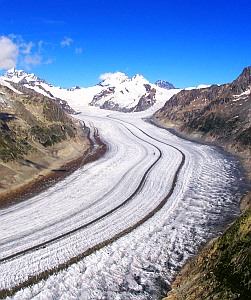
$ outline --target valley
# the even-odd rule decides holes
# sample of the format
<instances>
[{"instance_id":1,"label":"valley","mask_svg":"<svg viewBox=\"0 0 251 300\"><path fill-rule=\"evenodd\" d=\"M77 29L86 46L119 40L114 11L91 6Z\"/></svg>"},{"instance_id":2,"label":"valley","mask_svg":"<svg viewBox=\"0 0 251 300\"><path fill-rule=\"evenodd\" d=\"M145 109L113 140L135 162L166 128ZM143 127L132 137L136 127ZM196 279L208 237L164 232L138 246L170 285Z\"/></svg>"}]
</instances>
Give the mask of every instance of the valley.
<instances>
[{"instance_id":1,"label":"valley","mask_svg":"<svg viewBox=\"0 0 251 300\"><path fill-rule=\"evenodd\" d=\"M21 133L29 134L31 123L39 124L48 134L39 135L39 130L32 139L28 139L28 146L39 145L38 149L51 149L63 141L52 140L47 127L53 124L52 109L46 109L48 103L55 108L60 124L59 133L66 123L78 133L74 124L84 124L86 129L80 150L84 151L89 144L93 154L100 147L106 148L97 159L81 165L72 173L26 200L0 210L0 297L10 299L56 299L62 296L69 299L162 299L170 289L173 281L184 264L197 253L207 242L221 234L240 214L240 201L247 188L246 175L238 160L217 147L193 142L179 137L164 128L157 127L151 122L153 114L160 124L172 124L177 127L187 115L182 109L168 119L177 104L183 107L187 97L182 98L182 94L191 94L203 97L210 87L196 89L189 91L150 86L141 75L130 79L121 73L115 73L98 85L87 89L76 88L68 91L51 86L34 75L11 70L8 79L2 77L2 106L7 114L2 119L2 131L6 133L18 128L15 124L22 124L24 129ZM3 162L7 164L21 163L23 155L29 155L29 146L25 152ZM123 90L133 90L123 100L123 107L119 101ZM70 146L75 137L68 135L62 137ZM127 106L132 96L137 102L132 110ZM241 101L249 102L249 94L245 95L241 90ZM14 98L22 109L13 109ZM39 94L37 90L43 84L44 95ZM62 100L55 96L56 90L61 92ZM71 111L72 117L62 112L66 109ZM107 100L112 106L102 106ZM248 127L246 119L242 117L243 124ZM17 141L21 141L24 136L19 134ZM112 93L113 103L107 99ZM29 110L35 114L24 114ZM36 144L29 142L37 138ZM21 84L15 80L21 77ZM245 154L248 149L241 148ZM27 78L33 78L30 84ZM159 85L168 85L159 81ZM123 113L129 109L132 113ZM213 132L213 138L218 136ZM98 105L91 105L101 101ZM172 107L166 112L168 106Z\"/></svg>"}]
</instances>

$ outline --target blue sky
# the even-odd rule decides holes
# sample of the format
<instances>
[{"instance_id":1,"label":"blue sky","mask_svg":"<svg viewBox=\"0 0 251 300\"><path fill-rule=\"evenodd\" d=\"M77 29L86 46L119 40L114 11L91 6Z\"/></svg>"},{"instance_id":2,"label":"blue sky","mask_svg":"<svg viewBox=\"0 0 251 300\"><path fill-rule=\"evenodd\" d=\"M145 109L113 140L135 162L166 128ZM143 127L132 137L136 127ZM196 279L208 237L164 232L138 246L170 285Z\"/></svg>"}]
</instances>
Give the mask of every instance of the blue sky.
<instances>
[{"instance_id":1,"label":"blue sky","mask_svg":"<svg viewBox=\"0 0 251 300\"><path fill-rule=\"evenodd\" d=\"M243 68L251 65L251 0L225 1L188 1L184 0L146 1L95 0L81 1L17 1L0 1L1 16L0 21L0 69L2 74L7 68L14 67L31 72L53 84L68 88L77 85L84 87L90 86L99 82L99 77L102 73L119 71L126 73L130 77L139 73L152 82L161 79L168 81L181 88L201 84L225 83L233 80L240 74Z\"/></svg>"}]
</instances>

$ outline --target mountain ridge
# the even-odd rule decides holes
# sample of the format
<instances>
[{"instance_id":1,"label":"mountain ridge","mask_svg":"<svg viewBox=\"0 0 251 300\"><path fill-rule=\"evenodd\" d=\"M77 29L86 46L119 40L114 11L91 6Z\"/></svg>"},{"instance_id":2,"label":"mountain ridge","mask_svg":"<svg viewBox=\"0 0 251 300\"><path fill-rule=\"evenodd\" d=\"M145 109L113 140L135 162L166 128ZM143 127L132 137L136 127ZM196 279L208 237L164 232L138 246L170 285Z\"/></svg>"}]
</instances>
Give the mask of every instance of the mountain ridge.
<instances>
[{"instance_id":1,"label":"mountain ridge","mask_svg":"<svg viewBox=\"0 0 251 300\"><path fill-rule=\"evenodd\" d=\"M145 78L142 75L138 74L130 78L125 74L121 72L109 73L104 74L100 77L101 81L94 86L86 88L82 88L77 86L69 89L64 89L60 87L56 87L46 82L45 80L38 77L33 73L27 73L22 70L17 70L13 68L8 71L0 78L13 84L18 83L25 87L33 90L51 98L58 98L67 101L73 108L81 105L86 106L90 105L106 109L128 112L139 111L144 110L159 102L163 103L171 97L171 96L179 91L178 89L167 89L151 83ZM154 93L154 97L151 95Z\"/></svg>"},{"instance_id":2,"label":"mountain ridge","mask_svg":"<svg viewBox=\"0 0 251 300\"><path fill-rule=\"evenodd\" d=\"M201 89L183 90L169 99L161 109L154 114L154 118L165 126L171 126L176 128L179 132L193 136L199 137L206 141L219 143L217 145L224 146L229 152L240 153L245 152L249 165L248 153L250 156L251 146L251 66L244 69L240 76L231 83L220 85L214 85Z\"/></svg>"}]
</instances>

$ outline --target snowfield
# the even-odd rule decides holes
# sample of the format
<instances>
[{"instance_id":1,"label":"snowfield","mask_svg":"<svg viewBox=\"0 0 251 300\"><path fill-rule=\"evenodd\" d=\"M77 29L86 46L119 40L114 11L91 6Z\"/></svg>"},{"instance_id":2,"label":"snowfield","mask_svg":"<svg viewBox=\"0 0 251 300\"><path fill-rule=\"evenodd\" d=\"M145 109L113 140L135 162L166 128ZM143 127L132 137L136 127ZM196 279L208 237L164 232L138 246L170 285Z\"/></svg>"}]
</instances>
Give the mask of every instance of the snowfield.
<instances>
[{"instance_id":1,"label":"snowfield","mask_svg":"<svg viewBox=\"0 0 251 300\"><path fill-rule=\"evenodd\" d=\"M197 252L201 245L221 232L226 224L232 221L239 213L238 206L242 191L242 178L237 161L213 147L192 143L176 136L141 119L150 116L156 107L147 112L129 114L115 113L97 109L77 106L82 113L76 116L90 126L92 133L96 127L100 136L107 146L107 152L102 158L86 165L62 181L38 195L24 202L0 211L0 290L9 290L20 285L28 279L67 262L72 258L83 254L101 243L100 249L81 259L77 262L37 283L17 292L11 299L157 299L164 295L172 279L187 259Z\"/></svg>"}]
</instances>

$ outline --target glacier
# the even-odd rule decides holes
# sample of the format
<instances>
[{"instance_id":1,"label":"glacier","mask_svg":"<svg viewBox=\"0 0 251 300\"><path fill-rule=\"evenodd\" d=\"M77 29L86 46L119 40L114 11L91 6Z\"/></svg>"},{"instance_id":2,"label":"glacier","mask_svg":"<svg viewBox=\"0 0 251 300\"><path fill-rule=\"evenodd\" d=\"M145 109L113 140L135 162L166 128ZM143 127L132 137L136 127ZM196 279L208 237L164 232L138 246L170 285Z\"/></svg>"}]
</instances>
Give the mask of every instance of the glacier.
<instances>
[{"instance_id":1,"label":"glacier","mask_svg":"<svg viewBox=\"0 0 251 300\"><path fill-rule=\"evenodd\" d=\"M76 117L84 121L91 129L91 135L96 129L107 146L107 152L103 157L82 167L72 174L40 194L14 206L0 210L0 290L10 290L33 278L46 271L70 261L72 257L82 257L76 262L72 263L32 285L27 286L6 299L158 299L165 295L173 278L188 259L194 255L208 240L220 234L227 224L233 221L239 215L239 203L243 190L244 176L237 160L215 147L192 142L180 138L143 120L149 117L157 106L145 112L128 114L116 113L91 107L75 105L80 113Z\"/></svg>"}]
</instances>

